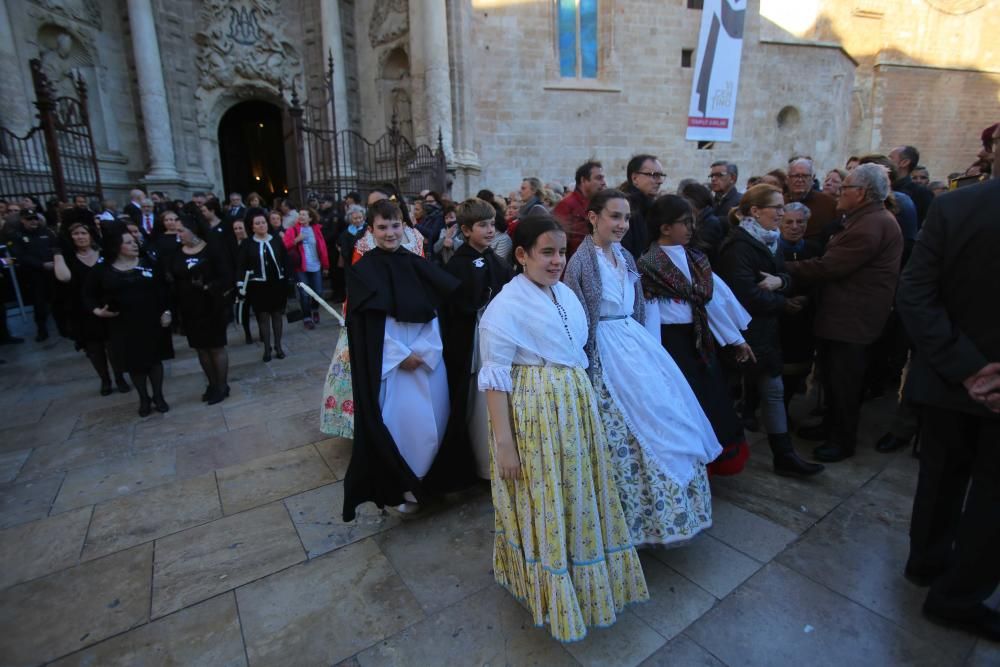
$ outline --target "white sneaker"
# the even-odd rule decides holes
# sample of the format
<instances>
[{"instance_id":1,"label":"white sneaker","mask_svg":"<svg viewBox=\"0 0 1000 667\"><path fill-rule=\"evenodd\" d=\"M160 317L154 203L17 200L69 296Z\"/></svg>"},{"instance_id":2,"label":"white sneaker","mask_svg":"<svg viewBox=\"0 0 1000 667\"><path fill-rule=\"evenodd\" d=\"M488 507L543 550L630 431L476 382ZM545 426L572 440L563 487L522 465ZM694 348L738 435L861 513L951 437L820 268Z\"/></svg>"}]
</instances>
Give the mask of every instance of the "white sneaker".
<instances>
[{"instance_id":1,"label":"white sneaker","mask_svg":"<svg viewBox=\"0 0 1000 667\"><path fill-rule=\"evenodd\" d=\"M413 502L405 502L401 504L396 506L395 505L395 509L402 514L414 514L420 511L420 507L419 503Z\"/></svg>"}]
</instances>

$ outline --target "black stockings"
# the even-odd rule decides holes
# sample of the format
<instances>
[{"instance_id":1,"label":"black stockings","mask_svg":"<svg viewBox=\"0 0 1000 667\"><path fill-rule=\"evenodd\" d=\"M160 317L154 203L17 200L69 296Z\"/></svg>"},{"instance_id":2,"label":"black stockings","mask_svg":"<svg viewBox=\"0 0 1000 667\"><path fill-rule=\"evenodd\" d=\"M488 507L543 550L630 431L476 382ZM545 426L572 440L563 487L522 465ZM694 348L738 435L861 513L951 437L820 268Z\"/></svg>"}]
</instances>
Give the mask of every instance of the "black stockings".
<instances>
[{"instance_id":1,"label":"black stockings","mask_svg":"<svg viewBox=\"0 0 1000 667\"><path fill-rule=\"evenodd\" d=\"M225 347L217 348L197 348L196 350L201 367L211 387L215 387L220 390L224 390L228 383L228 355Z\"/></svg>"},{"instance_id":2,"label":"black stockings","mask_svg":"<svg viewBox=\"0 0 1000 667\"><path fill-rule=\"evenodd\" d=\"M258 324L260 338L263 343L266 350L270 349L272 340L272 333L273 331L274 350L280 350L283 330L283 314L279 312L270 313L265 312L261 313L255 313Z\"/></svg>"},{"instance_id":3,"label":"black stockings","mask_svg":"<svg viewBox=\"0 0 1000 667\"><path fill-rule=\"evenodd\" d=\"M153 400L162 400L163 396L163 380L164 374L162 362L157 362L143 371L130 371L129 373L142 403L148 403L150 399L150 394L148 393L147 380L151 386Z\"/></svg>"},{"instance_id":4,"label":"black stockings","mask_svg":"<svg viewBox=\"0 0 1000 667\"><path fill-rule=\"evenodd\" d=\"M84 349L87 356L91 362L103 385L110 385L111 381L111 377L108 370L109 362L115 378L120 383L123 379L123 374L121 370L115 366L112 355L109 355L109 350L106 342L100 341L96 341L87 343Z\"/></svg>"}]
</instances>

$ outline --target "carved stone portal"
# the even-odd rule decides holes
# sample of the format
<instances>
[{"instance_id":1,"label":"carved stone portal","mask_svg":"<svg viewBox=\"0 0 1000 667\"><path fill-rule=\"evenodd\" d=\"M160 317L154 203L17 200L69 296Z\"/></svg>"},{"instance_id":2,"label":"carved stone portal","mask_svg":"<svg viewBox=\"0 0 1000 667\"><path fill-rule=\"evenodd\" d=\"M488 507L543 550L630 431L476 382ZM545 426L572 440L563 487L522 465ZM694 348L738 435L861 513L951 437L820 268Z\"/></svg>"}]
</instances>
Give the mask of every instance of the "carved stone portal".
<instances>
[{"instance_id":1,"label":"carved stone portal","mask_svg":"<svg viewBox=\"0 0 1000 667\"><path fill-rule=\"evenodd\" d=\"M407 34L409 29L408 5L407 0L377 0L369 24L369 38L372 49L389 43Z\"/></svg>"},{"instance_id":2,"label":"carved stone portal","mask_svg":"<svg viewBox=\"0 0 1000 667\"><path fill-rule=\"evenodd\" d=\"M248 84L259 86L263 84L276 94L283 90L290 90L294 76L302 70L298 51L283 33L282 26L284 22L279 14L276 0L205 0L202 6L201 25L205 26L194 38L200 49L197 60L200 90L206 91Z\"/></svg>"}]
</instances>

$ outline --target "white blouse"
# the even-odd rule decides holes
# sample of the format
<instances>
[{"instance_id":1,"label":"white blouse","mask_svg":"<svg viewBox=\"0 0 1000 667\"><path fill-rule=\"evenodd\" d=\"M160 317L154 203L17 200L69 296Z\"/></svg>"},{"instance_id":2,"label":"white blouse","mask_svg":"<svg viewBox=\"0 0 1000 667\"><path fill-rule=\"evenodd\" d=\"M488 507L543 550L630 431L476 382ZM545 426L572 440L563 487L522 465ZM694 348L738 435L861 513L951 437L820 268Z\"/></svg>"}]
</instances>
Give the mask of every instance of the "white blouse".
<instances>
[{"instance_id":1,"label":"white blouse","mask_svg":"<svg viewBox=\"0 0 1000 667\"><path fill-rule=\"evenodd\" d=\"M512 391L511 366L516 365L542 366L547 365L586 368L589 362L583 349L589 334L585 310L571 289L560 282L552 286L559 307L546 292L521 274L506 285L487 307L479 326L479 341L482 364L478 377L479 390Z\"/></svg>"},{"instance_id":2,"label":"white blouse","mask_svg":"<svg viewBox=\"0 0 1000 667\"><path fill-rule=\"evenodd\" d=\"M746 329L751 319L750 315L741 305L727 284L713 272L713 297L706 306L709 327L719 344L723 346L741 344L745 342L741 332ZM661 324L687 324L693 321L692 307L689 302L678 299L657 299L646 302L646 327L659 341ZM691 277L684 246L659 246L682 274L690 281Z\"/></svg>"}]
</instances>

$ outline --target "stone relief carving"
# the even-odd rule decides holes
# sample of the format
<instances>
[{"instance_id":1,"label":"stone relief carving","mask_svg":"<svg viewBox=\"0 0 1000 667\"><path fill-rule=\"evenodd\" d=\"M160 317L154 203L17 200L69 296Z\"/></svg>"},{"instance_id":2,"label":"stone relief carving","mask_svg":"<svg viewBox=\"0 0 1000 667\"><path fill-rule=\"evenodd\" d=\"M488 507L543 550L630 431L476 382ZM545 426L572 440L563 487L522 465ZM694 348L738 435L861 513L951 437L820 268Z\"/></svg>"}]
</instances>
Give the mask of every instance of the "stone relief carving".
<instances>
[{"instance_id":1,"label":"stone relief carving","mask_svg":"<svg viewBox=\"0 0 1000 667\"><path fill-rule=\"evenodd\" d=\"M50 83L55 96L76 96L75 79L84 75L84 70L93 68L89 57L72 35L56 26L44 26L39 35L39 56L42 71Z\"/></svg>"},{"instance_id":2,"label":"stone relief carving","mask_svg":"<svg viewBox=\"0 0 1000 667\"><path fill-rule=\"evenodd\" d=\"M408 18L408 0L377 0L369 24L369 38L372 48L387 44L407 34L409 29Z\"/></svg>"},{"instance_id":3,"label":"stone relief carving","mask_svg":"<svg viewBox=\"0 0 1000 667\"><path fill-rule=\"evenodd\" d=\"M206 26L194 36L199 48L197 61L200 90L205 91L248 84L264 85L275 92L291 89L293 77L301 72L301 61L297 50L282 30L283 20L275 0L241 0L233 3L228 0L205 0L202 6L201 25Z\"/></svg>"},{"instance_id":4,"label":"stone relief carving","mask_svg":"<svg viewBox=\"0 0 1000 667\"><path fill-rule=\"evenodd\" d=\"M30 0L33 4L52 15L85 23L97 28L102 29L102 16L97 0Z\"/></svg>"}]
</instances>

